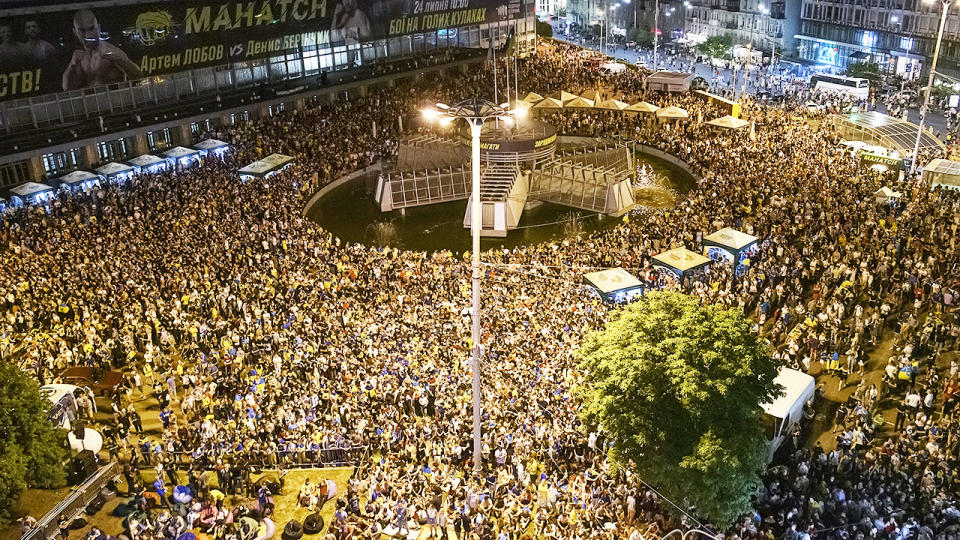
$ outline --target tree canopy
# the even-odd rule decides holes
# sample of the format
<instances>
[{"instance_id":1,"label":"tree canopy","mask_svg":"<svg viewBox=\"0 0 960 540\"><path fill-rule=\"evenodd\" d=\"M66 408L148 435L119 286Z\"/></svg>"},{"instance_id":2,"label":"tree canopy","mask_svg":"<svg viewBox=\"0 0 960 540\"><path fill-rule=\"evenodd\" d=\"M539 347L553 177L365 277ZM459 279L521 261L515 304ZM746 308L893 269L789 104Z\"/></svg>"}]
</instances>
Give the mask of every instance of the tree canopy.
<instances>
[{"instance_id":1,"label":"tree canopy","mask_svg":"<svg viewBox=\"0 0 960 540\"><path fill-rule=\"evenodd\" d=\"M40 393L38 385L13 365L0 361L0 419L0 520L6 517L24 489L28 486L47 488L62 487L66 482L66 472L63 465L68 456L68 451L65 445L66 431L55 426L46 418L50 405Z\"/></svg>"},{"instance_id":2,"label":"tree canopy","mask_svg":"<svg viewBox=\"0 0 960 540\"><path fill-rule=\"evenodd\" d=\"M639 301L612 313L604 329L589 336L578 353L586 378L580 390L585 405L581 413L588 425L600 425L609 435L612 444L610 457L619 465L628 467L672 500L696 507L696 513L724 528L750 508L750 500L762 484L760 476L767 460L761 419L762 405L779 396L782 389L774 381L780 366L770 355L765 344L758 339L740 310L713 305L701 306L696 298L677 293L650 292Z\"/></svg>"},{"instance_id":3,"label":"tree canopy","mask_svg":"<svg viewBox=\"0 0 960 540\"><path fill-rule=\"evenodd\" d=\"M859 63L851 63L846 70L846 75L853 77L864 78L869 80L874 83L878 83L882 80L883 76L879 65L872 62L861 62Z\"/></svg>"},{"instance_id":4,"label":"tree canopy","mask_svg":"<svg viewBox=\"0 0 960 540\"><path fill-rule=\"evenodd\" d=\"M697 49L700 53L712 58L725 59L732 59L733 36L729 34L723 35L716 35L708 37L704 42L697 45Z\"/></svg>"}]
</instances>

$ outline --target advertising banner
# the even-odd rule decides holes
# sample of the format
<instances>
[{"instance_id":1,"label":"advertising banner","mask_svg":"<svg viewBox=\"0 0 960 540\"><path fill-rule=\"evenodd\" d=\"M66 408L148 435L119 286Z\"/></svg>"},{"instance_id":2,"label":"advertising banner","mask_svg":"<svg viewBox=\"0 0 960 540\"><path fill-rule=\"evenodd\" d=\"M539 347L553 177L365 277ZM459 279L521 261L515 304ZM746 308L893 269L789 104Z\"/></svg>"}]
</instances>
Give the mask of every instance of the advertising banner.
<instances>
[{"instance_id":1,"label":"advertising banner","mask_svg":"<svg viewBox=\"0 0 960 540\"><path fill-rule=\"evenodd\" d=\"M364 42L397 36L506 20L512 16L510 0L196 0L184 2L150 2L133 5L74 10L1 18L0 23L0 101L47 93L75 90L201 67L281 55L309 46L354 46Z\"/></svg>"}]
</instances>

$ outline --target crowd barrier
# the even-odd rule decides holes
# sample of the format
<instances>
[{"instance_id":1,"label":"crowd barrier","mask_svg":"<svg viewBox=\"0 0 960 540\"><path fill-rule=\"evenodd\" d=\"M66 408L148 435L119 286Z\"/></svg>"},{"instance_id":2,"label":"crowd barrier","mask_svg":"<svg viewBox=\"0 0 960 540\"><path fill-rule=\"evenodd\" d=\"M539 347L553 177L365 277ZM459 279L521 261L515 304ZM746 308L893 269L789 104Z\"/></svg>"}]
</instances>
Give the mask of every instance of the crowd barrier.
<instances>
[{"instance_id":1,"label":"crowd barrier","mask_svg":"<svg viewBox=\"0 0 960 540\"><path fill-rule=\"evenodd\" d=\"M352 466L367 460L370 455L369 446L364 445L344 447L328 448L316 450L279 450L273 453L264 452L256 455L250 456L247 461L249 466L253 468L319 468ZM175 462L179 467L189 467L195 460L190 453L179 452L172 454ZM156 456L151 456L149 460L140 464L140 470L153 469L156 463ZM213 461L231 456L230 454L215 454L207 457ZM170 456L170 453L164 453L163 456Z\"/></svg>"},{"instance_id":2,"label":"crowd barrier","mask_svg":"<svg viewBox=\"0 0 960 540\"><path fill-rule=\"evenodd\" d=\"M59 523L61 519L65 519L69 522L82 512L99 493L102 487L110 480L117 476L120 472L119 464L114 461L101 468L43 516L34 528L29 530L22 536L22 540L49 540L57 536L59 532Z\"/></svg>"}]
</instances>

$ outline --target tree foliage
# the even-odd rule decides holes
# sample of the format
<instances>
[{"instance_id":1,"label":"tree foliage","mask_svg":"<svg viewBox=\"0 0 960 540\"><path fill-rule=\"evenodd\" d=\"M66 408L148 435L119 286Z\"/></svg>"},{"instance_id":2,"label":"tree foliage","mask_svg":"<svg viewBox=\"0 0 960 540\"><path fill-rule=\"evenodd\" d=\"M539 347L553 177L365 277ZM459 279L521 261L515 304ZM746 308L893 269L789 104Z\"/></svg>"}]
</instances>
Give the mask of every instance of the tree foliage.
<instances>
[{"instance_id":1,"label":"tree foliage","mask_svg":"<svg viewBox=\"0 0 960 540\"><path fill-rule=\"evenodd\" d=\"M878 64L871 62L862 62L858 63L853 63L849 64L846 70L846 76L868 79L872 82L877 83L881 81L883 77L880 67Z\"/></svg>"},{"instance_id":2,"label":"tree foliage","mask_svg":"<svg viewBox=\"0 0 960 540\"><path fill-rule=\"evenodd\" d=\"M711 58L724 59L732 59L733 36L729 34L723 35L716 35L708 37L704 42L697 45L697 50L702 54Z\"/></svg>"},{"instance_id":3,"label":"tree foliage","mask_svg":"<svg viewBox=\"0 0 960 540\"><path fill-rule=\"evenodd\" d=\"M536 31L537 35L542 37L551 38L553 34L553 30L551 25L549 23L537 20L536 23Z\"/></svg>"},{"instance_id":4,"label":"tree foliage","mask_svg":"<svg viewBox=\"0 0 960 540\"><path fill-rule=\"evenodd\" d=\"M68 456L68 451L65 446L66 431L52 425L46 418L50 405L40 393L37 384L14 366L5 362L0 362L0 449L0 518L4 517L18 500L19 496L27 486L46 488L60 487L66 484L66 472L63 465Z\"/></svg>"},{"instance_id":5,"label":"tree foliage","mask_svg":"<svg viewBox=\"0 0 960 540\"><path fill-rule=\"evenodd\" d=\"M676 293L650 292L639 301L613 313L604 330L591 335L578 353L586 378L580 390L585 405L581 413L588 425L601 425L611 438L611 457L616 464L629 467L672 500L694 506L698 514L724 528L750 508L750 500L761 485L761 473L767 462L761 419L761 404L774 400L782 389L773 382L780 367L751 329L741 311L716 305L700 306L696 298Z\"/></svg>"}]
</instances>

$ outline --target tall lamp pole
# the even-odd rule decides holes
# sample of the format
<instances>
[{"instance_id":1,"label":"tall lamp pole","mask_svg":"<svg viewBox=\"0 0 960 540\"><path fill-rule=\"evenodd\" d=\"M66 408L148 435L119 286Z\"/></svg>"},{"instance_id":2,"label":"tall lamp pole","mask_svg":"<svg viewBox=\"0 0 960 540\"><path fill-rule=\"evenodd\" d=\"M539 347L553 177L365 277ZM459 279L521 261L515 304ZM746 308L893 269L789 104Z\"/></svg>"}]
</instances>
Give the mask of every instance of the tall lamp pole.
<instances>
[{"instance_id":1,"label":"tall lamp pole","mask_svg":"<svg viewBox=\"0 0 960 540\"><path fill-rule=\"evenodd\" d=\"M656 73L658 65L657 51L658 45L659 23L659 0L655 0L655 15L654 19L653 40L653 72Z\"/></svg>"},{"instance_id":2,"label":"tall lamp pole","mask_svg":"<svg viewBox=\"0 0 960 540\"><path fill-rule=\"evenodd\" d=\"M482 226L481 219L480 184L480 139L482 126L487 120L498 119L510 124L525 114L525 109L519 107L508 109L509 104L496 105L492 102L478 98L473 98L451 106L439 103L433 108L424 109L423 114L428 121L437 120L445 126L458 119L463 119L469 124L471 135L472 190L471 194L472 276L472 327L471 331L472 355L473 445L473 465L476 472L480 472L482 461L480 345L481 339L480 322L480 235Z\"/></svg>"},{"instance_id":3,"label":"tall lamp pole","mask_svg":"<svg viewBox=\"0 0 960 540\"><path fill-rule=\"evenodd\" d=\"M936 44L928 78L928 83L925 90L923 102L920 109L920 116L915 144L912 156L911 173L915 173L917 169L918 154L921 137L926 115L929 108L929 101L943 35L949 7L953 0L941 0L942 8ZM924 0L925 3L929 3L935 0Z\"/></svg>"}]
</instances>

